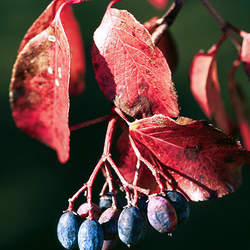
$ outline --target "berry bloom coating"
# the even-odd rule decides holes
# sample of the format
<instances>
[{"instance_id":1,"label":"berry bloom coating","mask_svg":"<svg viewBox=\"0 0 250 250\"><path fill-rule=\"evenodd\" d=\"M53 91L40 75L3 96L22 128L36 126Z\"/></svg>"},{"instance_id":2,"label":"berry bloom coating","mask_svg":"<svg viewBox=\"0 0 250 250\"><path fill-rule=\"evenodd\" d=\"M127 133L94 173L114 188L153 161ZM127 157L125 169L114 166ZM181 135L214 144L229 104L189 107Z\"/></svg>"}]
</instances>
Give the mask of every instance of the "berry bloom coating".
<instances>
[{"instance_id":1,"label":"berry bloom coating","mask_svg":"<svg viewBox=\"0 0 250 250\"><path fill-rule=\"evenodd\" d=\"M177 214L178 219L178 223L180 223L184 222L189 218L190 214L190 207L188 202L184 196L180 193L176 191L167 191L165 198L166 198L171 202L175 209Z\"/></svg>"},{"instance_id":2,"label":"berry bloom coating","mask_svg":"<svg viewBox=\"0 0 250 250\"><path fill-rule=\"evenodd\" d=\"M116 237L118 233L118 221L120 213L120 212L121 211L114 207L110 207L104 211L100 217L98 222L101 224L103 231L105 240L110 240Z\"/></svg>"},{"instance_id":3,"label":"berry bloom coating","mask_svg":"<svg viewBox=\"0 0 250 250\"><path fill-rule=\"evenodd\" d=\"M177 224L177 215L175 210L173 206L170 201L169 201L163 197L159 196L154 196L149 199L148 206L147 214L149 222L154 229L161 233L170 232L172 232L175 228Z\"/></svg>"},{"instance_id":4,"label":"berry bloom coating","mask_svg":"<svg viewBox=\"0 0 250 250\"><path fill-rule=\"evenodd\" d=\"M88 203L84 203L78 208L77 213L82 219L86 219L88 215L89 208ZM93 211L94 219L97 220L98 220L102 212L100 208L95 204L91 204L93 205Z\"/></svg>"},{"instance_id":5,"label":"berry bloom coating","mask_svg":"<svg viewBox=\"0 0 250 250\"><path fill-rule=\"evenodd\" d=\"M100 250L102 247L104 239L103 231L100 224L96 221L94 220L90 220L86 219L81 225L78 234L78 245L80 250Z\"/></svg>"},{"instance_id":6,"label":"berry bloom coating","mask_svg":"<svg viewBox=\"0 0 250 250\"><path fill-rule=\"evenodd\" d=\"M59 241L62 245L63 247L67 249L71 249L75 247L77 244L77 237L79 229L81 223L81 219L80 216L76 215L72 212L65 212L60 218L57 227L57 236Z\"/></svg>"},{"instance_id":7,"label":"berry bloom coating","mask_svg":"<svg viewBox=\"0 0 250 250\"><path fill-rule=\"evenodd\" d=\"M131 206L129 207L125 207L121 213L118 222L118 233L120 240L129 246L134 245L139 242L142 237L143 237L143 233L145 228L145 218L142 213L138 208Z\"/></svg>"}]
</instances>

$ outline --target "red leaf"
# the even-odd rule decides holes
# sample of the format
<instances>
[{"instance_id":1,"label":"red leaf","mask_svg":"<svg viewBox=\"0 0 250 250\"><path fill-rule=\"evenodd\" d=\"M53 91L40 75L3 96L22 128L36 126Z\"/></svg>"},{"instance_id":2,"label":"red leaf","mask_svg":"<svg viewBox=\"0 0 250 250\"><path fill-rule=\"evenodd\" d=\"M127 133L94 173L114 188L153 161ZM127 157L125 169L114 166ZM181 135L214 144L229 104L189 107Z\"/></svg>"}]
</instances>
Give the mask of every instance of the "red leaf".
<instances>
[{"instance_id":1,"label":"red leaf","mask_svg":"<svg viewBox=\"0 0 250 250\"><path fill-rule=\"evenodd\" d=\"M232 131L233 127L229 119L224 106L220 91L220 87L218 79L216 61L217 51L222 40L221 40L208 51L210 52L206 53L200 52L196 54L191 65L190 72L190 82L191 90L195 98L208 118L215 120L217 126L222 129L225 133L230 134Z\"/></svg>"},{"instance_id":2,"label":"red leaf","mask_svg":"<svg viewBox=\"0 0 250 250\"><path fill-rule=\"evenodd\" d=\"M249 79L250 79L250 33L242 32L240 33L243 38L242 46L241 51L240 58L241 56L241 61L244 62L244 67Z\"/></svg>"},{"instance_id":3,"label":"red leaf","mask_svg":"<svg viewBox=\"0 0 250 250\"><path fill-rule=\"evenodd\" d=\"M64 9L61 14L61 21L63 25L64 31L67 37L70 48L71 56L70 81L70 93L76 95L81 94L84 88L85 84L83 81L83 77L85 72L85 59L83 47L83 43L79 26L74 16L73 11L70 5L67 5ZM49 27L55 16L59 8L66 0L54 0L38 18L29 29L25 35L22 41L19 50L19 54L29 40L36 36ZM82 1L73 1L73 3L79 3Z\"/></svg>"},{"instance_id":4,"label":"red leaf","mask_svg":"<svg viewBox=\"0 0 250 250\"><path fill-rule=\"evenodd\" d=\"M71 6L69 6L62 11L62 16L61 18L62 22L70 47L71 56L70 79L70 83L69 87L70 94L77 95L81 94L84 90L85 84L84 80L83 80L86 68L85 61L85 57L83 45L83 41L81 37L81 33L79 25L74 16Z\"/></svg>"},{"instance_id":5,"label":"red leaf","mask_svg":"<svg viewBox=\"0 0 250 250\"><path fill-rule=\"evenodd\" d=\"M166 59L171 71L172 72L176 70L176 68L178 61L178 54L176 44L170 31L171 30L166 30L157 45L162 52L164 56ZM145 28L152 34L155 30L157 28L157 24L156 22L158 19L158 17L153 17L148 21L144 23Z\"/></svg>"},{"instance_id":6,"label":"red leaf","mask_svg":"<svg viewBox=\"0 0 250 250\"><path fill-rule=\"evenodd\" d=\"M248 107L247 100L247 98L244 93L240 88L240 87L235 81L235 74L237 69L240 64L240 63L237 59L234 64L234 65L230 71L229 76L229 87L232 104L237 118L240 129L241 134L243 141L243 143L246 149L250 150L250 111Z\"/></svg>"},{"instance_id":7,"label":"red leaf","mask_svg":"<svg viewBox=\"0 0 250 250\"><path fill-rule=\"evenodd\" d=\"M123 132L123 133L120 137L117 142L117 148L119 156L119 165L118 163L119 170L123 176L129 183L133 183L134 176L136 171L136 168L137 158L133 150L129 141L128 134L128 132ZM155 191L157 187L157 185L153 176L150 170L142 163L141 162L142 168L142 172L140 173L140 177L138 182L138 186ZM146 151L142 154L147 156Z\"/></svg>"},{"instance_id":8,"label":"red leaf","mask_svg":"<svg viewBox=\"0 0 250 250\"><path fill-rule=\"evenodd\" d=\"M68 94L69 82L70 60L70 48L60 19L60 15L63 8L71 2L62 3L56 14L54 19L46 29L28 40L26 38L26 43L19 53L13 69L13 71L10 88L10 92L13 116L18 127L33 137L41 141L56 150L58 155L59 160L63 163L67 161L69 157L69 139L70 133L68 125L69 98Z\"/></svg>"},{"instance_id":9,"label":"red leaf","mask_svg":"<svg viewBox=\"0 0 250 250\"><path fill-rule=\"evenodd\" d=\"M151 4L155 6L156 8L161 9L165 8L169 1L170 0L148 0Z\"/></svg>"},{"instance_id":10,"label":"red leaf","mask_svg":"<svg viewBox=\"0 0 250 250\"><path fill-rule=\"evenodd\" d=\"M132 15L125 10L121 10L110 8L111 4L105 14L101 24L94 34L94 43L92 51L92 58L96 76L99 85L104 94L110 101L114 101L115 105L130 116L137 117L160 113L173 117L178 116L179 112L174 86L171 77L171 73L164 57L161 52L153 43L150 35L143 25L138 22Z\"/></svg>"},{"instance_id":11,"label":"red leaf","mask_svg":"<svg viewBox=\"0 0 250 250\"><path fill-rule=\"evenodd\" d=\"M245 151L241 146L230 137L224 134L210 125L202 121L195 121L185 118L181 118L176 122L170 118L162 115L155 115L155 116L135 121L130 126L130 134L143 157L147 159L150 154L153 155L154 161L160 164L154 164L156 169L162 169L169 178L169 182L176 182L177 188L179 189L192 200L196 201L223 196L233 191L238 188L241 182L241 167L245 162L249 161L249 152ZM136 159L131 151L131 146L127 146L127 151L123 147L123 152L127 152L126 156L123 156L121 169L129 168L125 171L125 178L132 173L133 169L135 169ZM157 192L158 188L156 182L143 181L145 188L149 185L151 192ZM142 181L148 177L145 175L141 175ZM152 158L148 160L153 164Z\"/></svg>"}]
</instances>

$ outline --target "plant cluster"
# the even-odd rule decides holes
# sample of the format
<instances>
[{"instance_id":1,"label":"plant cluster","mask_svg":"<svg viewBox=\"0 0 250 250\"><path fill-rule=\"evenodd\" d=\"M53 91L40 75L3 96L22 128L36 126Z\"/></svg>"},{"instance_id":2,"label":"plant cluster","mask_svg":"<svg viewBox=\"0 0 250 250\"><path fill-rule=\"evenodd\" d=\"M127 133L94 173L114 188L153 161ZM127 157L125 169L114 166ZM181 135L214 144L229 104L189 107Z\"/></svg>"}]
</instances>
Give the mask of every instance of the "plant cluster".
<instances>
[{"instance_id":1,"label":"plant cluster","mask_svg":"<svg viewBox=\"0 0 250 250\"><path fill-rule=\"evenodd\" d=\"M148 202L144 195L139 198L136 206L131 205L123 207L111 203L113 195L109 194L101 197L99 207L94 204L94 219L90 220L87 218L88 214L88 204L84 203L78 208L77 213L69 212L64 213L59 220L57 230L58 238L63 247L67 249L71 249L78 245L81 250L94 249L112 249L116 244L118 238L129 247L136 245L141 239L143 239L149 228L149 224L156 230L161 233L169 233L173 232L177 225L183 223L189 218L190 210L189 205L185 197L180 193L176 191L168 191L159 195L150 195ZM101 208L105 210L101 214Z\"/></svg>"},{"instance_id":2,"label":"plant cluster","mask_svg":"<svg viewBox=\"0 0 250 250\"><path fill-rule=\"evenodd\" d=\"M69 199L69 206L60 219L58 225L58 239L65 248L70 249L78 243L80 249L110 249L118 235L125 244L134 245L142 238L148 221L159 232L172 232L177 224L188 218L189 212L187 201L200 201L221 197L236 190L241 185L241 169L244 164L250 162L250 116L245 95L240 89L235 80L235 71L242 62L246 72L250 79L250 34L239 30L231 24L224 21L208 0L200 0L218 23L222 32L220 39L208 52L198 52L194 57L190 70L190 84L192 93L206 115L219 129L205 121L198 121L181 116L171 72L175 70L178 59L176 45L169 29L185 4L185 0L175 0L162 18L154 17L142 25L130 12L112 7L120 0L112 0L109 4L100 25L93 35L92 61L96 79L102 92L112 104L111 114L72 127L68 126L69 94L78 95L84 90L85 58L80 30L70 5L83 3L81 0L54 0L33 24L26 34L20 46L13 70L10 88L10 98L13 116L17 126L22 130L55 150L61 163L66 163L69 158L69 144L71 131L104 121L108 121L103 153L86 183ZM228 118L221 95L216 63L218 50L227 37L231 39L237 50L237 57L230 72L228 85L237 120L237 125ZM92 188L97 175L101 170L105 178L99 207L92 203ZM119 189L124 192L126 199L125 207L119 205L116 195ZM76 200L84 192L87 201L76 211L74 205ZM169 1L165 0L149 0L158 8L165 7ZM234 138L237 133L241 135L245 148ZM117 158L111 156L111 146L117 147ZM119 138L113 143L116 133ZM107 208L102 214L100 208ZM141 197L146 197L147 203Z\"/></svg>"}]
</instances>

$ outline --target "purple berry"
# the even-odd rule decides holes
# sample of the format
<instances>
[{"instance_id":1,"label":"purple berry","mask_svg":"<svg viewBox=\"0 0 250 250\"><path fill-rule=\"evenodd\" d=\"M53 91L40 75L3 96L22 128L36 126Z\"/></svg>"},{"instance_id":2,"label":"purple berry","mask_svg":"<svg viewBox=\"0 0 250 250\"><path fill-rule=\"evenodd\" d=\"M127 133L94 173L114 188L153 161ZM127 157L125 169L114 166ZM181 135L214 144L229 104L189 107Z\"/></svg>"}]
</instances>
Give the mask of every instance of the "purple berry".
<instances>
[{"instance_id":1,"label":"purple berry","mask_svg":"<svg viewBox=\"0 0 250 250\"><path fill-rule=\"evenodd\" d=\"M85 203L84 203L78 208L77 213L83 220L87 218L89 213L89 206L87 202ZM93 213L95 221L96 220L98 220L102 212L100 208L95 204L92 204L93 208Z\"/></svg>"},{"instance_id":2,"label":"purple berry","mask_svg":"<svg viewBox=\"0 0 250 250\"><path fill-rule=\"evenodd\" d=\"M117 235L114 239L110 240L104 240L102 248L102 250L109 250L114 249L117 244L118 238L118 237Z\"/></svg>"},{"instance_id":3,"label":"purple berry","mask_svg":"<svg viewBox=\"0 0 250 250\"><path fill-rule=\"evenodd\" d=\"M77 244L77 237L81 221L81 220L80 216L77 215L72 212L65 212L60 218L57 227L57 236L59 241L63 247L67 249L71 249L75 247Z\"/></svg>"},{"instance_id":4,"label":"purple berry","mask_svg":"<svg viewBox=\"0 0 250 250\"><path fill-rule=\"evenodd\" d=\"M110 240L116 237L118 233L118 221L120 213L120 212L121 211L114 207L110 207L104 211L100 217L98 222L101 224L104 234L104 239L106 240Z\"/></svg>"},{"instance_id":5,"label":"purple berry","mask_svg":"<svg viewBox=\"0 0 250 250\"><path fill-rule=\"evenodd\" d=\"M138 208L131 206L129 207L125 207L121 213L118 222L118 233L120 240L129 246L137 244L143 237L143 235L145 228L145 215L144 217L142 213Z\"/></svg>"},{"instance_id":6,"label":"purple berry","mask_svg":"<svg viewBox=\"0 0 250 250\"><path fill-rule=\"evenodd\" d=\"M170 232L172 232L175 228L177 224L177 215L175 210L173 206L170 201L161 196L154 196L149 199L148 206L147 214L149 222L154 229L161 233Z\"/></svg>"},{"instance_id":7,"label":"purple berry","mask_svg":"<svg viewBox=\"0 0 250 250\"><path fill-rule=\"evenodd\" d=\"M78 245L80 250L101 250L103 243L104 238L103 233L103 231L100 224L96 221L94 220L90 220L86 219L81 225L79 229L78 236Z\"/></svg>"},{"instance_id":8,"label":"purple berry","mask_svg":"<svg viewBox=\"0 0 250 250\"><path fill-rule=\"evenodd\" d=\"M190 207L188 202L184 196L180 193L176 191L167 191L167 192L165 197L171 202L175 209L177 214L178 219L178 223L180 223L184 222L189 218L190 214Z\"/></svg>"}]
</instances>

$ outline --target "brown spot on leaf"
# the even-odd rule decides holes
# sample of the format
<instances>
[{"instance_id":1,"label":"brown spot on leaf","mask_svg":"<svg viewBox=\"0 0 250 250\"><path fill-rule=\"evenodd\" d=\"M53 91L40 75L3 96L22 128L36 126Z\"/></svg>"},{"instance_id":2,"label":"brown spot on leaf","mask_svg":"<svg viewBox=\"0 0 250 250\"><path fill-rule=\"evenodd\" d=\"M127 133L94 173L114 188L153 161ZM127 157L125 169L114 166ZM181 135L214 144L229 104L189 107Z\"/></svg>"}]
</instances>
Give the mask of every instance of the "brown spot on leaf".
<instances>
[{"instance_id":1,"label":"brown spot on leaf","mask_svg":"<svg viewBox=\"0 0 250 250\"><path fill-rule=\"evenodd\" d=\"M20 98L24 97L25 95L26 90L25 89L23 86L18 86L14 88L13 89L11 92L11 102L13 103L14 107L19 99Z\"/></svg>"},{"instance_id":2,"label":"brown spot on leaf","mask_svg":"<svg viewBox=\"0 0 250 250\"><path fill-rule=\"evenodd\" d=\"M139 119L140 118L146 115L147 116L148 116L152 115L151 104L151 103L146 96L142 95L140 95L134 102L132 105L129 105L121 101L122 99L117 96L116 96L114 100L114 104L122 110L122 111L131 116Z\"/></svg>"},{"instance_id":3,"label":"brown spot on leaf","mask_svg":"<svg viewBox=\"0 0 250 250\"><path fill-rule=\"evenodd\" d=\"M41 97L39 93L33 90L25 90L24 88L20 87L19 88L15 88L13 91L13 106L14 108L18 108L22 110L27 109L36 109L40 104L42 100L41 101Z\"/></svg>"},{"instance_id":4,"label":"brown spot on leaf","mask_svg":"<svg viewBox=\"0 0 250 250\"><path fill-rule=\"evenodd\" d=\"M194 161L198 160L201 149L201 146L200 145L197 145L193 146L187 146L184 150L184 154L187 160Z\"/></svg>"}]
</instances>

